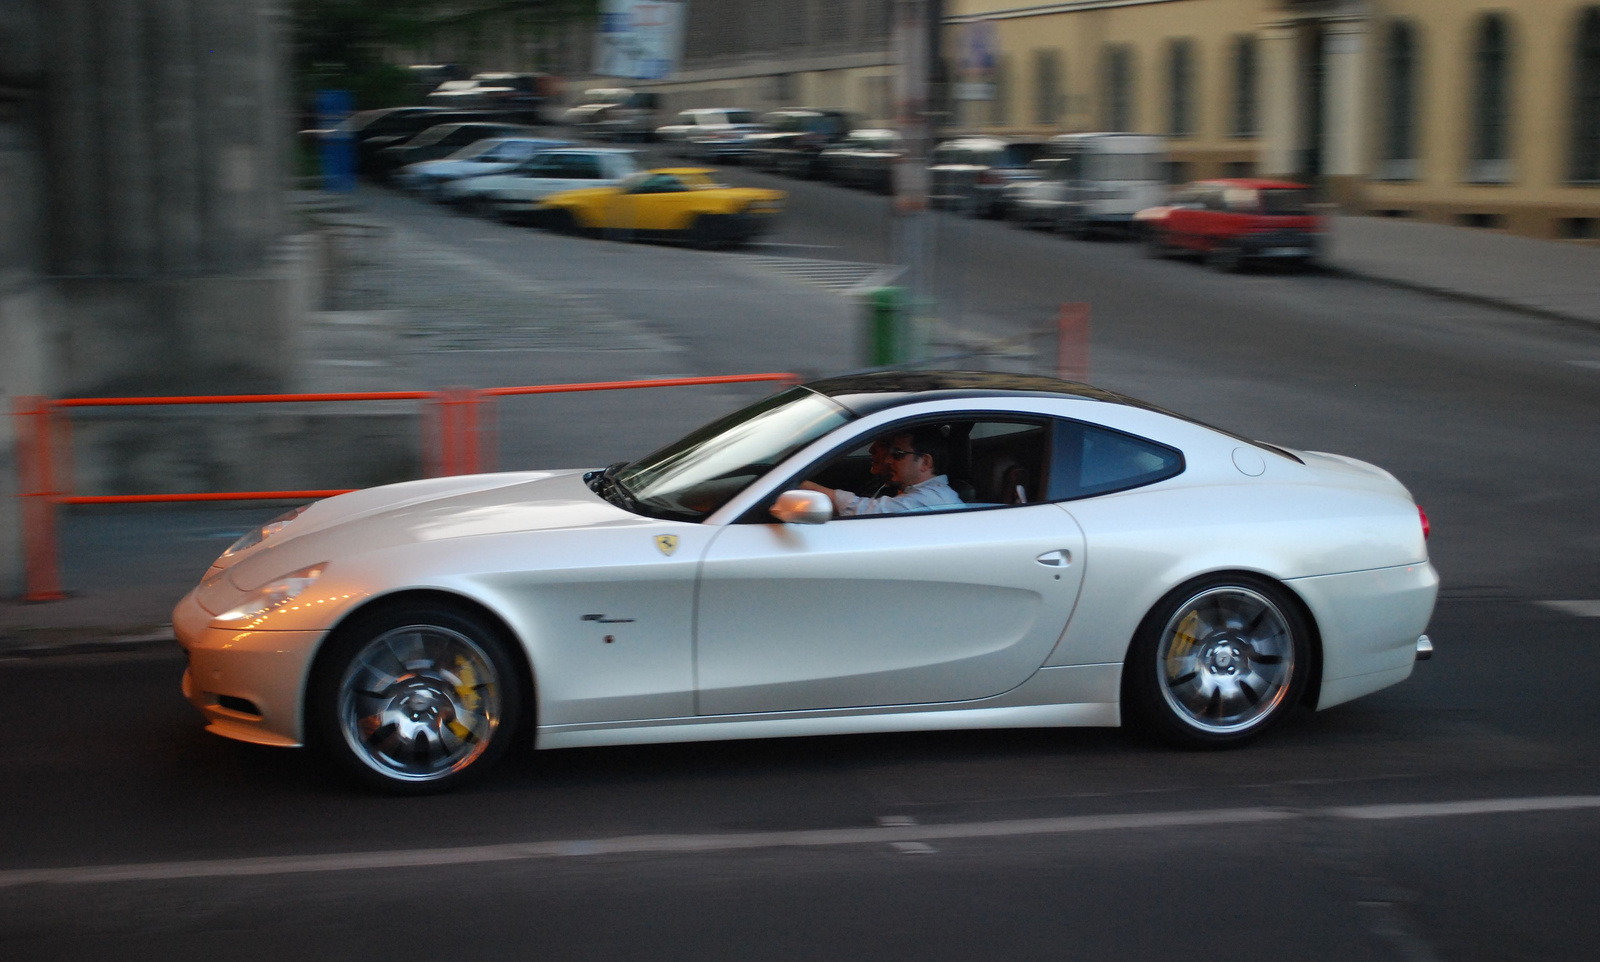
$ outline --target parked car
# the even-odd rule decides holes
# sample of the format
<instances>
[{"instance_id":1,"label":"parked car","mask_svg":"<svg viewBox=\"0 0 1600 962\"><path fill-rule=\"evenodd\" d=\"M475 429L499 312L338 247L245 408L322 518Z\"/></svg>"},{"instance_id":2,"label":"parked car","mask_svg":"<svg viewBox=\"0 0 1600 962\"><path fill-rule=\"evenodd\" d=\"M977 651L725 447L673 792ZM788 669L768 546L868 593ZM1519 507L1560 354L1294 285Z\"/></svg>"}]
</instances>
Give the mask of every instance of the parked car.
<instances>
[{"instance_id":1,"label":"parked car","mask_svg":"<svg viewBox=\"0 0 1600 962\"><path fill-rule=\"evenodd\" d=\"M1074 230L1082 221L1080 208L1084 202L1081 192L1076 189L1074 174L1077 159L1070 157L1042 157L1029 163L1030 178L1013 180L1003 188L1005 196L1003 206L1008 217L1028 227L1061 230Z\"/></svg>"},{"instance_id":2,"label":"parked car","mask_svg":"<svg viewBox=\"0 0 1600 962\"><path fill-rule=\"evenodd\" d=\"M487 115L480 113L460 113L444 112L431 107L400 107L357 112L353 114L335 128L306 130L301 132L302 137L312 141L331 136L348 136L355 142L358 172L364 174L377 173L379 152L387 147L408 141L430 127L446 122L486 119Z\"/></svg>"},{"instance_id":3,"label":"parked car","mask_svg":"<svg viewBox=\"0 0 1600 962\"><path fill-rule=\"evenodd\" d=\"M886 193L892 192L894 167L904 155L904 148L900 133L891 129L860 129L849 132L845 139L821 151L817 163L821 176L841 184Z\"/></svg>"},{"instance_id":4,"label":"parked car","mask_svg":"<svg viewBox=\"0 0 1600 962\"><path fill-rule=\"evenodd\" d=\"M533 471L427 479L342 494L296 510L240 537L176 606L171 623L188 659L181 689L216 734L265 746L314 745L360 783L396 793L438 792L484 772L519 742L541 748L942 729L1137 725L1183 747L1214 748L1247 743L1303 704L1319 711L1403 681L1423 655L1439 579L1428 558L1426 520L1408 491L1385 470L1348 457L1284 449L1220 431L1112 392L1070 382L1005 374L925 371L834 377L776 393L643 457L601 470ZM868 491L871 444L909 436L948 478L966 482L972 497L928 511L837 517L833 498L804 484Z\"/></svg>"},{"instance_id":5,"label":"parked car","mask_svg":"<svg viewBox=\"0 0 1600 962\"><path fill-rule=\"evenodd\" d=\"M795 177L807 178L818 175L817 159L824 149L843 140L857 125L854 116L844 111L832 109L793 108L768 112L760 121L769 128L767 132L751 134L747 139L747 157L756 165Z\"/></svg>"},{"instance_id":6,"label":"parked car","mask_svg":"<svg viewBox=\"0 0 1600 962\"><path fill-rule=\"evenodd\" d=\"M660 106L660 95L648 92L638 92L625 88L592 88L584 92L584 102L566 111L562 119L577 135L601 140L645 142L653 138Z\"/></svg>"},{"instance_id":7,"label":"parked car","mask_svg":"<svg viewBox=\"0 0 1600 962\"><path fill-rule=\"evenodd\" d=\"M752 111L735 108L695 108L679 112L675 123L656 128L656 140L670 145L675 153L707 161L740 162L748 152L751 135L764 132L769 128L757 122Z\"/></svg>"},{"instance_id":8,"label":"parked car","mask_svg":"<svg viewBox=\"0 0 1600 962\"><path fill-rule=\"evenodd\" d=\"M1163 203L1168 191L1165 168L1167 156L1166 141L1159 136L1127 133L1083 133L1054 136L1047 142L1048 155L1062 158L1067 162L1058 169L1066 194L1066 212L1072 216L1062 227L1077 236L1088 237L1103 229L1128 229L1136 212Z\"/></svg>"},{"instance_id":9,"label":"parked car","mask_svg":"<svg viewBox=\"0 0 1600 962\"><path fill-rule=\"evenodd\" d=\"M451 182L441 190L441 200L462 205L487 216L496 216L509 221L526 220L545 197L570 190L613 185L640 170L634 151L620 148L571 148L542 151L513 169L501 173Z\"/></svg>"},{"instance_id":10,"label":"parked car","mask_svg":"<svg viewBox=\"0 0 1600 962\"><path fill-rule=\"evenodd\" d=\"M441 187L451 181L509 171L522 165L538 152L572 145L568 141L540 138L487 138L462 148L447 158L410 164L396 173L395 180L403 188L438 197Z\"/></svg>"},{"instance_id":11,"label":"parked car","mask_svg":"<svg viewBox=\"0 0 1600 962\"><path fill-rule=\"evenodd\" d=\"M532 127L480 121L440 124L429 128L407 141L384 148L378 152L374 165L379 176L387 177L400 168L425 161L444 158L469 145L489 138L538 137L537 131Z\"/></svg>"},{"instance_id":12,"label":"parked car","mask_svg":"<svg viewBox=\"0 0 1600 962\"><path fill-rule=\"evenodd\" d=\"M572 191L547 197L534 211L535 224L557 231L593 233L618 231L632 238L685 241L702 248L716 248L743 243L771 229L784 204L785 192L765 189L728 187L713 180L714 170L699 168L662 168L636 173L614 186Z\"/></svg>"},{"instance_id":13,"label":"parked car","mask_svg":"<svg viewBox=\"0 0 1600 962\"><path fill-rule=\"evenodd\" d=\"M481 109L509 111L527 115L527 119L535 119L549 97L551 79L547 73L496 72L475 74L468 80L452 80L442 83L425 97L425 102L432 106L448 109Z\"/></svg>"},{"instance_id":14,"label":"parked car","mask_svg":"<svg viewBox=\"0 0 1600 962\"><path fill-rule=\"evenodd\" d=\"M1311 191L1306 185L1285 181L1257 179L1219 179L1193 183L1174 193L1168 204L1141 211L1136 218L1152 254L1159 256L1182 253L1202 256L1219 269L1231 270L1266 261L1289 261L1303 266L1315 261L1325 229L1324 220L1309 207Z\"/></svg>"},{"instance_id":15,"label":"parked car","mask_svg":"<svg viewBox=\"0 0 1600 962\"><path fill-rule=\"evenodd\" d=\"M1044 143L1032 141L1013 142L993 137L962 137L939 144L929 156L929 199L932 206L982 217L999 217L1005 215L1006 185L1032 176L1028 165L1044 152Z\"/></svg>"}]
</instances>

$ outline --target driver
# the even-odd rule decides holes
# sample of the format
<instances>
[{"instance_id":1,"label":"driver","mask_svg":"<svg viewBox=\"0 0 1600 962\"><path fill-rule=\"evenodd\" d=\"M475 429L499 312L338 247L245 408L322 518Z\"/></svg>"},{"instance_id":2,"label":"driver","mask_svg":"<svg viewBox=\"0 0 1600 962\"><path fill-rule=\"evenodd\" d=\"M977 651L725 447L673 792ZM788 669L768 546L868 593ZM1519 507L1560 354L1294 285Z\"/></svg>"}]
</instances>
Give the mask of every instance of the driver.
<instances>
[{"instance_id":1,"label":"driver","mask_svg":"<svg viewBox=\"0 0 1600 962\"><path fill-rule=\"evenodd\" d=\"M803 482L801 487L827 494L834 504L836 514L840 517L900 513L961 504L961 499L950 486L943 471L947 458L947 444L935 428L920 428L913 431L897 433L886 438L890 478L901 490L901 494L868 498L840 489L831 489L811 481Z\"/></svg>"}]
</instances>

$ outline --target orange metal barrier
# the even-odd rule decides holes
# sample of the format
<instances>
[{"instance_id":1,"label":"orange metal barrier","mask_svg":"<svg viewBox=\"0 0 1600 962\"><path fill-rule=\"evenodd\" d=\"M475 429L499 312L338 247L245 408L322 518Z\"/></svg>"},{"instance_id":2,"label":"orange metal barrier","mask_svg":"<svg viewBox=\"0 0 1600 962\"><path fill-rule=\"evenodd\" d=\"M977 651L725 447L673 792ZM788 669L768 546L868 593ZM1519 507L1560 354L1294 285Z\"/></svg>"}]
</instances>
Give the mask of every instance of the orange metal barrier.
<instances>
[{"instance_id":1,"label":"orange metal barrier","mask_svg":"<svg viewBox=\"0 0 1600 962\"><path fill-rule=\"evenodd\" d=\"M158 397L45 399L41 397L17 397L13 413L18 425L18 465L22 511L26 586L23 600L44 601L63 598L59 577L59 556L55 520L56 505L283 500L313 500L344 493L353 489L336 489L79 496L71 494L69 422L62 414L76 408L192 405L414 400L429 402L434 433L429 470L430 477L477 473L483 462L480 409L484 399L507 396L762 382L794 384L801 380L792 373L763 373L740 375L542 385L480 389L461 388L435 392L424 391Z\"/></svg>"}]
</instances>

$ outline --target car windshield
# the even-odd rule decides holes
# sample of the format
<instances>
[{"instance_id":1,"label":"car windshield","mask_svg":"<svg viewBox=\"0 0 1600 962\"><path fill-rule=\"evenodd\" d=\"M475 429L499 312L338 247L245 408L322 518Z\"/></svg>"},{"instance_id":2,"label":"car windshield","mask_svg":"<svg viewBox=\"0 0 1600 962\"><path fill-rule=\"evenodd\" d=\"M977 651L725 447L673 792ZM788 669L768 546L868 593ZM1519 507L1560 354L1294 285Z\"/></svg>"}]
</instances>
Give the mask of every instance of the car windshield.
<instances>
[{"instance_id":1,"label":"car windshield","mask_svg":"<svg viewBox=\"0 0 1600 962\"><path fill-rule=\"evenodd\" d=\"M796 387L761 401L703 427L684 438L616 471L614 476L644 513L692 522L703 519L798 450L853 418L851 414L837 403L808 389Z\"/></svg>"}]
</instances>

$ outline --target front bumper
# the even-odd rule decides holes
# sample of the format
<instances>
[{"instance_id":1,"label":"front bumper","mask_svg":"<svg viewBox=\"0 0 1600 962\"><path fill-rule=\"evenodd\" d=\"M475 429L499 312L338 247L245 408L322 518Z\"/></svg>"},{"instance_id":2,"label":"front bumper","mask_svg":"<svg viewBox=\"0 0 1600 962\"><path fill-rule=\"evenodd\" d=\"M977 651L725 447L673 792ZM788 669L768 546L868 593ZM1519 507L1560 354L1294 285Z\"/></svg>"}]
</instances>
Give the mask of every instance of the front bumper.
<instances>
[{"instance_id":1,"label":"front bumper","mask_svg":"<svg viewBox=\"0 0 1600 962\"><path fill-rule=\"evenodd\" d=\"M304 690L311 662L326 630L286 631L248 631L211 626L212 617L189 592L173 611L173 629L189 659L182 685L185 697L206 717L208 731L237 740L271 746L294 747L303 743Z\"/></svg>"},{"instance_id":2,"label":"front bumper","mask_svg":"<svg viewBox=\"0 0 1600 962\"><path fill-rule=\"evenodd\" d=\"M1250 234L1241 236L1238 241L1241 254L1247 257L1258 259L1310 259L1316 255L1318 246L1318 235L1304 231L1277 231L1272 233Z\"/></svg>"}]
</instances>

